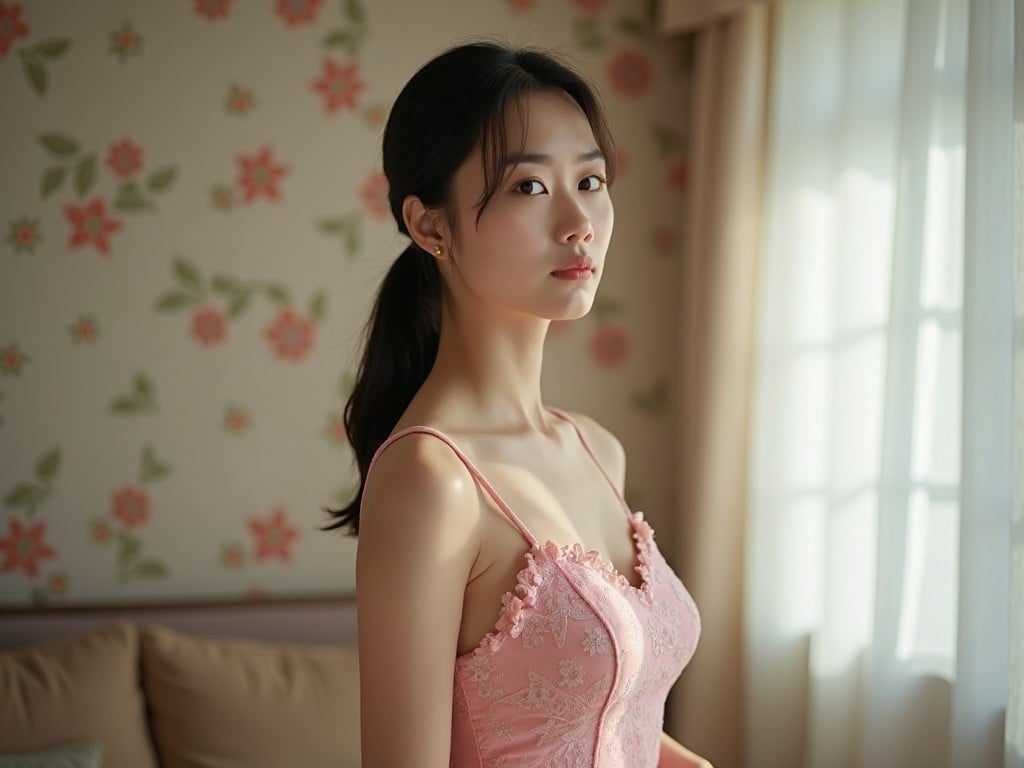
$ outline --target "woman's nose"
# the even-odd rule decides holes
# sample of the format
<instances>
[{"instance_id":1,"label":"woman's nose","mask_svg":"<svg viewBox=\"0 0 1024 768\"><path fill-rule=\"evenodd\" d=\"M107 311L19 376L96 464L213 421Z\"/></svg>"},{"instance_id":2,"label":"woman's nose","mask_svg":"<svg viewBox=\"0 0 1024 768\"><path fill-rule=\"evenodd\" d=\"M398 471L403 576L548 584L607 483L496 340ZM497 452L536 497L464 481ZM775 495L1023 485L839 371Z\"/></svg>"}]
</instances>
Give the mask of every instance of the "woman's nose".
<instances>
[{"instance_id":1,"label":"woman's nose","mask_svg":"<svg viewBox=\"0 0 1024 768\"><path fill-rule=\"evenodd\" d=\"M588 243L594 238L594 232L590 218L578 200L572 200L567 203L560 219L556 238L563 243L572 243L579 242Z\"/></svg>"}]
</instances>

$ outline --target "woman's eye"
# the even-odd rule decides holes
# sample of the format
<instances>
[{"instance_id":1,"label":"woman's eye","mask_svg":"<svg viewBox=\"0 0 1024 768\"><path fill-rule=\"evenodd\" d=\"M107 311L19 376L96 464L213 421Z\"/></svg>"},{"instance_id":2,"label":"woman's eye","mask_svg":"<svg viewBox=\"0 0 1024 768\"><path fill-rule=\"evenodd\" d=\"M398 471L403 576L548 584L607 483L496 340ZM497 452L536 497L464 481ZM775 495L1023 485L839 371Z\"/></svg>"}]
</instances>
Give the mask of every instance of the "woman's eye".
<instances>
[{"instance_id":1,"label":"woman's eye","mask_svg":"<svg viewBox=\"0 0 1024 768\"><path fill-rule=\"evenodd\" d=\"M605 180L601 176L594 174L583 179L580 183L579 188L584 191L598 191L605 184Z\"/></svg>"},{"instance_id":2,"label":"woman's eye","mask_svg":"<svg viewBox=\"0 0 1024 768\"><path fill-rule=\"evenodd\" d=\"M524 181L517 185L517 189L520 193L531 196L543 193L545 190L542 184L536 180L527 180L529 181Z\"/></svg>"}]
</instances>

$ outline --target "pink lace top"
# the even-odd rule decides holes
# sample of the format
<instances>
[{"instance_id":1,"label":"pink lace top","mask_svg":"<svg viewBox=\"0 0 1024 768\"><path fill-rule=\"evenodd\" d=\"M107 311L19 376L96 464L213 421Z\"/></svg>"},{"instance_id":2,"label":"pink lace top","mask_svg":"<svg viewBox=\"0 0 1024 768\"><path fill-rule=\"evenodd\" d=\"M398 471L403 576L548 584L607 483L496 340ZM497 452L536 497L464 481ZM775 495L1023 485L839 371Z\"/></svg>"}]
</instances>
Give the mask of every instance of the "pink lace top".
<instances>
[{"instance_id":1,"label":"pink lace top","mask_svg":"<svg viewBox=\"0 0 1024 768\"><path fill-rule=\"evenodd\" d=\"M641 585L635 588L595 551L584 551L580 544L539 543L481 473L446 435L430 427L411 427L392 436L376 453L407 434L428 433L446 442L531 546L514 592L504 594L496 627L475 649L456 658L453 702L451 763L452 768L657 768L665 700L670 688L694 653L700 631L699 613L691 597L661 555L641 512L632 513L598 460L584 435L565 412L549 409L572 424L587 451L616 494L632 526Z\"/></svg>"}]
</instances>

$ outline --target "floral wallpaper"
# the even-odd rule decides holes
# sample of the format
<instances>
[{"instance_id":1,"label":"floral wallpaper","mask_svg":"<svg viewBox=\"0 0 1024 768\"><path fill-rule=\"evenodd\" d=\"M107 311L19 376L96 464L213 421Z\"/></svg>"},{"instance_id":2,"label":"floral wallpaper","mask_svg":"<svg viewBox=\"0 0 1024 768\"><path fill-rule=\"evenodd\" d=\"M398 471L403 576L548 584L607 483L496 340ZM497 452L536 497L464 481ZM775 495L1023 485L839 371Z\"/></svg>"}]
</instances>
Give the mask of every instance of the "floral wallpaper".
<instances>
[{"instance_id":1,"label":"floral wallpaper","mask_svg":"<svg viewBox=\"0 0 1024 768\"><path fill-rule=\"evenodd\" d=\"M688 67L685 43L662 41L655 32L653 3L627 0L245 0L79 3L72 0L0 0L0 102L3 112L0 267L0 602L5 606L352 593L354 582L354 540L318 531L324 506L349 499L357 477L340 416L356 361L359 336L380 278L404 245L390 219L379 157L381 132L392 98L417 67L449 45L483 34L560 50L591 76L603 95L621 152L621 174L613 190L618 224L598 302L589 317L552 327L546 359L545 396L549 403L588 412L620 435L630 460L627 496L658 526L671 526L676 290L687 167L684 130Z\"/></svg>"}]
</instances>

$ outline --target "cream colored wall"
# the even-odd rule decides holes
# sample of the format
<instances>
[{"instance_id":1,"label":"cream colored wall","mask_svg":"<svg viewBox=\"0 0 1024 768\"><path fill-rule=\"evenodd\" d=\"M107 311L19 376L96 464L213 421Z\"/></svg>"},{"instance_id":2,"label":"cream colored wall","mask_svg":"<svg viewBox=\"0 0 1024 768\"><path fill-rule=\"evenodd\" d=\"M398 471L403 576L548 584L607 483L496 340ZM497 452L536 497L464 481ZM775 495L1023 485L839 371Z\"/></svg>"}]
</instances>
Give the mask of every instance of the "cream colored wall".
<instances>
[{"instance_id":1,"label":"cream colored wall","mask_svg":"<svg viewBox=\"0 0 1024 768\"><path fill-rule=\"evenodd\" d=\"M379 167L380 122L401 85L429 56L474 34L499 32L513 42L558 48L576 60L602 91L625 163L613 193L618 221L598 306L589 317L554 331L548 345L544 390L549 403L588 412L619 434L629 454L629 496L659 526L672 506L672 387L680 224L686 172L682 131L687 80L682 51L655 38L647 3L593 0L298 2L210 0L88 3L40 0L0 6L0 103L2 110L0 225L0 599L6 605L351 592L354 541L317 531L323 505L343 497L355 480L349 449L333 430L373 290L402 245L371 186ZM331 62L349 95L332 110L315 85ZM274 326L289 323L313 342L286 355L268 337ZM244 165L258 164L261 158L281 173L247 200ZM309 14L288 19L282 8L306 5ZM106 237L88 229L90 221L110 229Z\"/></svg>"}]
</instances>

